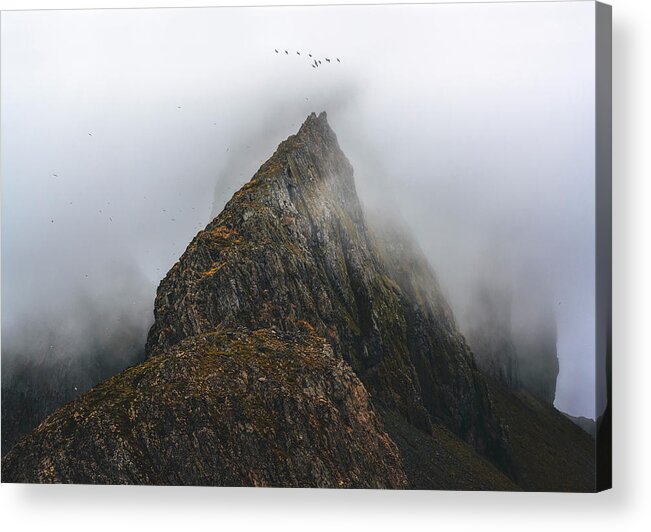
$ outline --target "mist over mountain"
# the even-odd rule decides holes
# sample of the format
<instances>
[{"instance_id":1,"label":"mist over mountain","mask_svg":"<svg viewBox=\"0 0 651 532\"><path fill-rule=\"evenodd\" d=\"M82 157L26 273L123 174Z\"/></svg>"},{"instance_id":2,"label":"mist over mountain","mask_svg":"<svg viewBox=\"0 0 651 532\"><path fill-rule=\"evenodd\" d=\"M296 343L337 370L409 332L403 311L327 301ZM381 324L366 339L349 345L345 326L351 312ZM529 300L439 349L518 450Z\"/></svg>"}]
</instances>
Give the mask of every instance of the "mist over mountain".
<instances>
[{"instance_id":1,"label":"mist over mountain","mask_svg":"<svg viewBox=\"0 0 651 532\"><path fill-rule=\"evenodd\" d=\"M1 461L4 482L47 482L279 486L566 490L589 491L595 488L592 439L557 410L523 391L516 393L487 378L478 367L426 257L400 221L369 222L358 198L352 167L324 114L310 114L296 134L288 137L204 229L199 231L160 283L154 305L154 320L147 337L145 361L112 377L55 412L16 445Z\"/></svg>"},{"instance_id":2,"label":"mist over mountain","mask_svg":"<svg viewBox=\"0 0 651 532\"><path fill-rule=\"evenodd\" d=\"M535 281L535 273L530 269L520 274L521 278L510 279L500 284L495 281L495 277L484 277L482 281L476 281L474 304L465 317L467 337L479 367L488 375L510 389L524 389L542 401L553 406L555 399L559 366L557 350L557 328L552 295L547 284L541 280Z\"/></svg>"},{"instance_id":3,"label":"mist over mountain","mask_svg":"<svg viewBox=\"0 0 651 532\"><path fill-rule=\"evenodd\" d=\"M358 38L369 17L363 6L268 9L262 18L255 11L234 9L71 11L17 11L2 14L1 136L2 210L2 348L41 360L48 352L12 348L32 323L46 324L39 331L60 329L55 315L83 324L86 307L75 302L86 297L93 303L128 284L139 297L138 306L126 306L118 297L111 308L100 305L104 324L127 308L130 320L150 323L156 285L194 237L255 172L282 139L295 132L311 109L325 109L355 170L359 200L367 211L396 211L434 269L463 335L469 331L464 319L472 302L467 290L490 250L497 250L507 267L492 273L496 285L523 266L537 264L554 296L559 366L556 406L575 415L596 416L594 387L593 206L594 150L590 140L594 124L593 27L589 3L565 5L561 16L554 4L431 5L391 6L375 12L373 30ZM315 69L295 51L342 58L336 68ZM86 348L68 352L81 366ZM280 58L273 48L289 49L294 53ZM245 35L247 46L233 47ZM46 338L35 343L50 348Z\"/></svg>"},{"instance_id":4,"label":"mist over mountain","mask_svg":"<svg viewBox=\"0 0 651 532\"><path fill-rule=\"evenodd\" d=\"M152 322L151 303L153 288L143 274L129 265L112 264L87 270L80 287L71 290L66 280L49 288L38 305L28 309L19 304L12 306L3 293L2 324L2 455L6 454L17 441L56 409L101 382L126 368L143 360L145 335ZM113 279L111 283L104 283L105 278ZM24 312L16 312L16 306Z\"/></svg>"}]
</instances>

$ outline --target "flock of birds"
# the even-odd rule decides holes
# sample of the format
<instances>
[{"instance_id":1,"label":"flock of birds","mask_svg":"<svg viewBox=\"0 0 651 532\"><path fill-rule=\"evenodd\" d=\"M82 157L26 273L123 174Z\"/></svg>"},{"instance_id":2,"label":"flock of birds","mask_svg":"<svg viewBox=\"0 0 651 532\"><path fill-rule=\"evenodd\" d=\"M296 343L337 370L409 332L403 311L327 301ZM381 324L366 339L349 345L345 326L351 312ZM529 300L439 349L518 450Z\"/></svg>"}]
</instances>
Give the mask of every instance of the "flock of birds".
<instances>
[{"instance_id":1,"label":"flock of birds","mask_svg":"<svg viewBox=\"0 0 651 532\"><path fill-rule=\"evenodd\" d=\"M315 69L320 67L322 64L322 60L313 56L312 54L308 53L303 57L309 58L311 66ZM336 57L332 59L325 57L323 59L328 63L332 63L336 60L337 63L341 63L340 59ZM276 54L281 54L281 51L277 49L273 49ZM300 56L302 55L300 51L295 51L296 55ZM290 55L288 50L283 50L286 55Z\"/></svg>"},{"instance_id":2,"label":"flock of birds","mask_svg":"<svg viewBox=\"0 0 651 532\"><path fill-rule=\"evenodd\" d=\"M315 69L320 67L324 63L321 59L314 57L310 52L303 56L310 59L310 65ZM332 59L328 57L324 57L323 60L325 60L326 64L336 62L341 64L341 60L337 57ZM281 54L281 51L278 49L274 49L276 54ZM302 56L301 51L295 51L296 55ZM184 109L179 104L176 108L179 110ZM56 178L59 176L56 172L51 175ZM288 50L283 50L286 55L290 55ZM92 132L87 132L88 136L92 137L93 136ZM108 218L112 223L112 216ZM213 127L217 125L217 123L213 123ZM230 151L227 147L226 152ZM100 209L99 214L103 213ZM52 218L51 223L55 222ZM304 99L308 101L309 97ZM176 221L173 218L172 221ZM247 145L247 150L249 147ZM72 202L69 203L72 205Z\"/></svg>"}]
</instances>

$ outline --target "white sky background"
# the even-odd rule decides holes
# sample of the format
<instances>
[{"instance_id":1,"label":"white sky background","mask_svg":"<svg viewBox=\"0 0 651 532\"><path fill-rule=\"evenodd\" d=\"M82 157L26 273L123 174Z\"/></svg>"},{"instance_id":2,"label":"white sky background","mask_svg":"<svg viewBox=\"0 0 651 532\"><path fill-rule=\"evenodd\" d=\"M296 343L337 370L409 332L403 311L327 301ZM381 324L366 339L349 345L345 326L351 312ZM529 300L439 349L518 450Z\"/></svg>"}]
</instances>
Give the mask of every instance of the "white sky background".
<instances>
[{"instance_id":1,"label":"white sky background","mask_svg":"<svg viewBox=\"0 0 651 532\"><path fill-rule=\"evenodd\" d=\"M217 207L251 176L281 140L294 133L309 111L325 111L355 169L360 193L369 207L394 205L413 228L459 314L468 303L467 285L495 256L506 263L504 276L535 266L551 286L556 300L561 367L556 405L564 411L594 418L594 6L590 1L561 3L132 10L2 12L1 41L2 306L3 344L18 342L35 322L84 323L85 305L102 300L110 328L115 314L149 322L156 285L194 236L210 219L217 190ZM342 62L311 69L306 54L341 58Z\"/></svg>"}]
</instances>

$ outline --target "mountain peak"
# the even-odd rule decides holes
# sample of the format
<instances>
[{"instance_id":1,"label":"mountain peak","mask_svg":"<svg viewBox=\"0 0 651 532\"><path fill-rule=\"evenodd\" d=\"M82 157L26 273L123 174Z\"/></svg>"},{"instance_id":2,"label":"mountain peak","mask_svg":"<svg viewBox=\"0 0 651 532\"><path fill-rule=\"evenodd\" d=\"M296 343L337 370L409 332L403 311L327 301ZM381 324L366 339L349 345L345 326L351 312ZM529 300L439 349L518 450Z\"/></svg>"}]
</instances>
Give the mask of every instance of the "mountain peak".
<instances>
[{"instance_id":1,"label":"mountain peak","mask_svg":"<svg viewBox=\"0 0 651 532\"><path fill-rule=\"evenodd\" d=\"M326 112L322 111L319 115L313 112L308 115L295 136L296 139L304 143L308 143L312 146L323 145L339 153L343 156L343 152L339 148L336 135L329 125Z\"/></svg>"},{"instance_id":2,"label":"mountain peak","mask_svg":"<svg viewBox=\"0 0 651 532\"><path fill-rule=\"evenodd\" d=\"M271 191L268 187L276 183L284 183L290 195L300 191L303 198L316 195L323 201L331 198L330 205L340 204L349 206L351 214L358 218L360 213L354 181L352 166L340 147L336 135L328 123L326 111L324 111L317 115L313 112L309 114L297 132L281 142L271 157L262 164L251 180L236 193L235 197L257 198L266 201L270 199L270 195L278 195L281 191L276 188Z\"/></svg>"},{"instance_id":3,"label":"mountain peak","mask_svg":"<svg viewBox=\"0 0 651 532\"><path fill-rule=\"evenodd\" d=\"M328 123L326 113L310 114L296 135L289 136L207 227L199 233L159 286L154 309L155 321L148 335L146 351L149 356L164 352L187 338L228 327L273 328L293 335L307 327L331 346L335 355L350 365L367 388L376 404L397 414L410 425L429 434L433 423L441 423L493 460L508 469L507 447L502 427L490 411L490 400L479 378L470 353L453 320L448 318L441 294L426 264L417 280L412 278L408 268L393 267L372 236L356 191L353 170ZM432 281L430 289L417 291L412 288L421 280ZM411 260L402 254L396 260ZM417 372L416 365L428 369Z\"/></svg>"},{"instance_id":4,"label":"mountain peak","mask_svg":"<svg viewBox=\"0 0 651 532\"><path fill-rule=\"evenodd\" d=\"M327 119L327 115L326 111L323 111L317 115L315 112L311 112L307 117L299 130L299 135L301 131L309 129L326 129L331 130Z\"/></svg>"}]
</instances>

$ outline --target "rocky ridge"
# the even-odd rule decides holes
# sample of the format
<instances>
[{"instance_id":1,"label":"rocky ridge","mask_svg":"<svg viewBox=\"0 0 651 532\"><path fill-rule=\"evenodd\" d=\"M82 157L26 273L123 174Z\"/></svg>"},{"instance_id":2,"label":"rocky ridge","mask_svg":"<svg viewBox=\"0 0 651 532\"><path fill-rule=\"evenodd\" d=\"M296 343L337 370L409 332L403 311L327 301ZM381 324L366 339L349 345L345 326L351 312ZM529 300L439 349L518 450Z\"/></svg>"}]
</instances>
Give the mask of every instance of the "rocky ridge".
<instances>
[{"instance_id":1,"label":"rocky ridge","mask_svg":"<svg viewBox=\"0 0 651 532\"><path fill-rule=\"evenodd\" d=\"M155 321L147 341L147 353L157 353L185 338L222 326L275 327L290 333L306 323L331 344L335 354L349 363L365 385L378 406L397 413L422 431L430 432L432 423L441 423L495 462L508 468L508 444L501 425L492 414L488 392L434 278L420 256L422 280L410 275L410 260L403 248L379 247L369 231L356 192L352 169L327 121L326 113L309 116L296 135L289 137L211 223L198 235L159 286L155 307ZM404 260L408 266L396 266Z\"/></svg>"}]
</instances>

